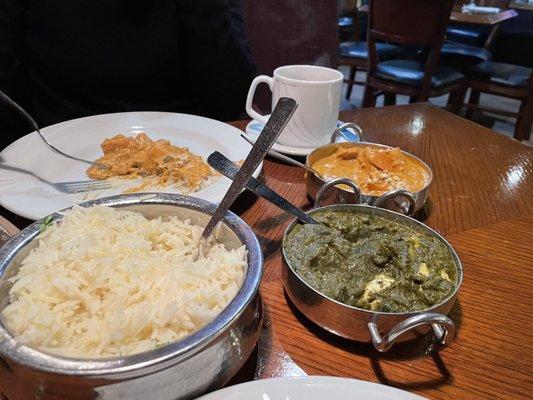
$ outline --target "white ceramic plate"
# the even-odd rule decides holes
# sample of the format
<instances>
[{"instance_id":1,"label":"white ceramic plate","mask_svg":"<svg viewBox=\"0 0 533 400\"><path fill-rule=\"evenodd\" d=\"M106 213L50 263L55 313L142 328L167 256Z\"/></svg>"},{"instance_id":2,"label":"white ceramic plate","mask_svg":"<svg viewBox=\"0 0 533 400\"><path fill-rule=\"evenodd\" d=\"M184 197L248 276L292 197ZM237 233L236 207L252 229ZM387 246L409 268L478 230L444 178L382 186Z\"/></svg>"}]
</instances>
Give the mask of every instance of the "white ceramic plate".
<instances>
[{"instance_id":1,"label":"white ceramic plate","mask_svg":"<svg viewBox=\"0 0 533 400\"><path fill-rule=\"evenodd\" d=\"M295 156L306 156L310 154L316 147L309 148L305 147L296 147L286 146L276 142L272 145L272 150L285 154ZM245 135L254 142L262 131L265 124L256 120L251 120L247 125L245 129L246 132ZM345 136L351 141L357 142L360 141L358 134L352 129L348 128L349 129L344 129ZM343 142L348 141L344 138L340 136L337 142ZM342 120L337 122L337 127L343 124Z\"/></svg>"},{"instance_id":2,"label":"white ceramic plate","mask_svg":"<svg viewBox=\"0 0 533 400\"><path fill-rule=\"evenodd\" d=\"M42 129L43 134L56 146L67 153L89 160L95 160L103 154L99 146L104 139L120 133L130 136L145 132L153 139L168 139L174 145L185 147L205 160L211 152L218 150L233 161L244 160L252 147L239 136L243 132L230 125L210 119L191 115L159 112L127 112L92 116L59 123ZM36 132L32 132L13 143L0 153L0 204L12 212L30 219L39 219L51 213L89 199L118 194L124 191L121 187L85 194L64 194L46 182L59 182L84 181L89 179L85 173L88 165L61 156L50 150L42 141ZM189 195L213 202L219 202L230 185L230 179L221 177L212 185ZM162 188L155 191L178 193L178 189ZM256 178L262 167L262 163L254 173Z\"/></svg>"},{"instance_id":3,"label":"white ceramic plate","mask_svg":"<svg viewBox=\"0 0 533 400\"><path fill-rule=\"evenodd\" d=\"M354 379L320 376L307 376L309 377L278 378L258 380L228 387L201 397L197 400L322 400L326 399L337 400L423 400L424 398L402 390L379 384Z\"/></svg>"}]
</instances>

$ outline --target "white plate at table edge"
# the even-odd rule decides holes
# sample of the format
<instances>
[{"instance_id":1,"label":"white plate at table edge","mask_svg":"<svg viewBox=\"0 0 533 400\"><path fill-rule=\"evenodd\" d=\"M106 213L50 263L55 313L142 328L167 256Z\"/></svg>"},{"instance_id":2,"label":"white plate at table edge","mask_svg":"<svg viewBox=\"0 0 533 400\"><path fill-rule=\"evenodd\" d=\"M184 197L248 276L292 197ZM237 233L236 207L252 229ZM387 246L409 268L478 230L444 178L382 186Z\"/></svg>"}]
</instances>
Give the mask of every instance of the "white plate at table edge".
<instances>
[{"instance_id":1,"label":"white plate at table edge","mask_svg":"<svg viewBox=\"0 0 533 400\"><path fill-rule=\"evenodd\" d=\"M200 397L196 400L315 400L323 400L325 395L332 399L345 400L358 398L372 400L422 400L426 398L396 388L376 383L354 379L325 376L306 376L302 377L276 378L262 379L227 387Z\"/></svg>"},{"instance_id":2,"label":"white plate at table edge","mask_svg":"<svg viewBox=\"0 0 533 400\"><path fill-rule=\"evenodd\" d=\"M310 154L317 147L304 147L295 147L283 145L277 142L275 142L271 149L278 152L288 155L295 156L306 156ZM256 141L259 135L264 127L264 123L260 122L256 120L251 120L246 126L244 135L254 142ZM359 138L356 132L349 128L348 130L354 135L357 136L357 141L359 141ZM343 142L348 141L340 136L337 142ZM343 124L343 122L339 120L337 123L337 127ZM269 115L265 116L269 118Z\"/></svg>"},{"instance_id":3,"label":"white plate at table edge","mask_svg":"<svg viewBox=\"0 0 533 400\"><path fill-rule=\"evenodd\" d=\"M120 133L131 136L144 131L153 139L169 139L173 145L189 147L192 152L201 156L205 160L211 152L217 150L235 161L243 160L252 148L241 136L241 130L231 125L211 119L193 115L167 112L147 111L102 114L70 120L40 129L56 146L65 151L86 159L96 159L102 155L100 147L102 140ZM36 220L54 212L81 202L80 195L62 193L36 178L30 175L1 168L3 163L27 170L34 174L44 174L43 178L53 183L89 179L85 174L86 164L70 160L55 153L44 144L36 132L31 132L12 143L0 152L0 204L8 210L25 218ZM188 195L216 203L220 201L229 186L230 182L227 178L221 177L211 185ZM123 189L114 188L103 192L97 198L119 194ZM163 188L155 189L151 192L179 193L176 189ZM262 162L252 176L257 177L262 169ZM57 171L46 174L43 170L57 169Z\"/></svg>"}]
</instances>

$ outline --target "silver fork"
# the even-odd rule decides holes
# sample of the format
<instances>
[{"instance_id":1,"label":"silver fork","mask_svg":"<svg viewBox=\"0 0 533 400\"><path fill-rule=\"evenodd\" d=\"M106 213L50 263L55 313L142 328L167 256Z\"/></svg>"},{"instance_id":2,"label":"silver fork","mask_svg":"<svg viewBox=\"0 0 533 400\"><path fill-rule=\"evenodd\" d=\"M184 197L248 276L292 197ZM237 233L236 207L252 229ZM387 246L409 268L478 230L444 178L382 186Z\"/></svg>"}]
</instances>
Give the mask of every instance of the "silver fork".
<instances>
[{"instance_id":1,"label":"silver fork","mask_svg":"<svg viewBox=\"0 0 533 400\"><path fill-rule=\"evenodd\" d=\"M43 134L40 130L35 120L19 105L4 93L0 90L0 99L13 108L21 114L50 149L59 154L70 159L71 159L101 168L109 168L106 165L95 161L91 161L67 154L55 147ZM44 180L32 173L31 174L44 182L48 183L59 191L70 194L98 190L104 190L112 187L108 182L92 180L86 181L61 182L57 183L49 182ZM29 171L25 171L17 168L11 167L11 169L17 169L21 172L29 173ZM3 165L4 167L10 167Z\"/></svg>"},{"instance_id":2,"label":"silver fork","mask_svg":"<svg viewBox=\"0 0 533 400\"><path fill-rule=\"evenodd\" d=\"M31 126L39 135L44 142L50 149L59 154L70 159L85 163L90 165L94 165L100 168L108 168L106 165L95 161L91 161L67 154L57 148L43 135L38 126L36 122L31 116L28 112L27 112L18 104L3 92L0 89L0 98L3 102L7 104L13 108L21 114Z\"/></svg>"},{"instance_id":3,"label":"silver fork","mask_svg":"<svg viewBox=\"0 0 533 400\"><path fill-rule=\"evenodd\" d=\"M59 182L51 182L41 177L35 173L21 168L4 164L2 159L0 156L0 169L12 171L32 176L43 183L51 186L61 192L70 194L79 193L95 190L104 190L112 187L112 185L106 181L99 181L95 180L83 181Z\"/></svg>"},{"instance_id":4,"label":"silver fork","mask_svg":"<svg viewBox=\"0 0 533 400\"><path fill-rule=\"evenodd\" d=\"M61 192L72 194L100 190L104 190L112 188L112 185L105 181L100 181L92 180L90 181L77 181L65 182L51 183L51 185Z\"/></svg>"}]
</instances>

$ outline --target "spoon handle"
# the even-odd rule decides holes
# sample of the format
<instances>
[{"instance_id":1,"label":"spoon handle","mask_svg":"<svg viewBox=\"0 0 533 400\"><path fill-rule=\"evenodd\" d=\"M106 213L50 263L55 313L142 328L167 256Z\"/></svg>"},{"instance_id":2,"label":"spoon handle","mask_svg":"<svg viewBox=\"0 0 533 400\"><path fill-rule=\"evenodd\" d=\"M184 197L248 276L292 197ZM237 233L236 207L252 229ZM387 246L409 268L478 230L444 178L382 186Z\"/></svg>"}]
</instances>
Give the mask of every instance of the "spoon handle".
<instances>
[{"instance_id":1,"label":"spoon handle","mask_svg":"<svg viewBox=\"0 0 533 400\"><path fill-rule=\"evenodd\" d=\"M253 177L250 177L246 185L247 188L259 196L262 197L286 212L294 216L304 223L313 224L317 224L318 222L307 214L268 187ZM230 179L234 179L239 171L239 167L223 155L217 151L215 151L208 157L207 161L210 166L222 174Z\"/></svg>"},{"instance_id":2,"label":"spoon handle","mask_svg":"<svg viewBox=\"0 0 533 400\"><path fill-rule=\"evenodd\" d=\"M304 164L294 159L276 151L271 149L272 150L269 150L268 154L280 160L294 165L305 169L309 168ZM253 146L255 142L243 134L239 135L251 145Z\"/></svg>"},{"instance_id":3,"label":"spoon handle","mask_svg":"<svg viewBox=\"0 0 533 400\"><path fill-rule=\"evenodd\" d=\"M322 178L321 174L312 168L303 163L300 162L290 157L278 152L271 149L268 153L271 156L280 160L299 167L303 168L309 172L313 173L319 177ZM254 141L253 141L245 135L241 134L241 137L253 146L254 145Z\"/></svg>"},{"instance_id":4,"label":"spoon handle","mask_svg":"<svg viewBox=\"0 0 533 400\"><path fill-rule=\"evenodd\" d=\"M209 221L202 234L202 238L207 239L214 229L223 218L226 212L239 194L260 163L264 158L297 108L297 103L293 98L281 97L278 101L273 111L264 128L235 177L235 178Z\"/></svg>"}]
</instances>

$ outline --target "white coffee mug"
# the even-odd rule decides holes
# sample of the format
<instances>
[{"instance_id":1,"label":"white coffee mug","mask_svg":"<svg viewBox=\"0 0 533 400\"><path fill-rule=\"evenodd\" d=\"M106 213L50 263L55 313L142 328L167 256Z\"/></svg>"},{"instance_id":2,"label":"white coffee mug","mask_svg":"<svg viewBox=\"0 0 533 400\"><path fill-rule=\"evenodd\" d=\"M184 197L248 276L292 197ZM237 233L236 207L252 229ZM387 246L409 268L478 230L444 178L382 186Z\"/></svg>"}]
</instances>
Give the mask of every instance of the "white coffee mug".
<instances>
[{"instance_id":1,"label":"white coffee mug","mask_svg":"<svg viewBox=\"0 0 533 400\"><path fill-rule=\"evenodd\" d=\"M262 82L267 83L272 93L272 108L275 106L280 97L292 97L298 102L298 108L277 140L281 145L303 148L314 148L328 143L335 128L338 118L343 77L342 73L333 69L309 65L291 65L277 68L272 77L261 75L254 79L249 90L246 103L246 111L250 117L260 122L266 123L269 118L256 112L252 107L253 99L257 85Z\"/></svg>"}]
</instances>

